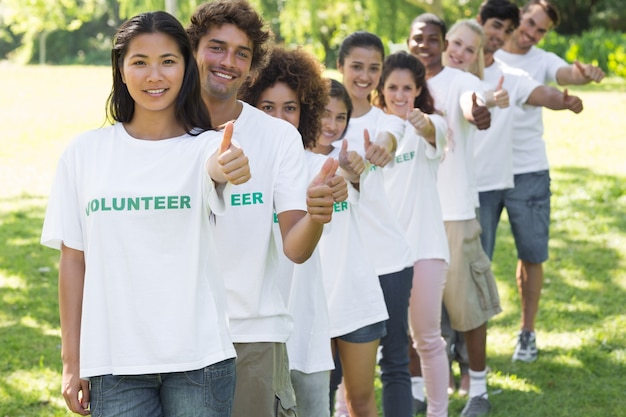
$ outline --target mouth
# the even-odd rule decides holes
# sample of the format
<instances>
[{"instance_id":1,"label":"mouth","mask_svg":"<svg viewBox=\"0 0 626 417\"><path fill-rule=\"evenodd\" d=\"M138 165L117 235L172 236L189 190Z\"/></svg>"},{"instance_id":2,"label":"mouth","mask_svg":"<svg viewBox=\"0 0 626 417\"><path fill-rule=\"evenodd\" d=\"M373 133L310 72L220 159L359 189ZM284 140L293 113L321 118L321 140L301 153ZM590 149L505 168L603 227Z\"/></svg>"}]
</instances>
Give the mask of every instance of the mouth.
<instances>
[{"instance_id":1,"label":"mouth","mask_svg":"<svg viewBox=\"0 0 626 417\"><path fill-rule=\"evenodd\" d=\"M151 89L145 90L148 94L153 95L159 95L165 92L166 90L165 88L161 88L159 89Z\"/></svg>"},{"instance_id":2,"label":"mouth","mask_svg":"<svg viewBox=\"0 0 626 417\"><path fill-rule=\"evenodd\" d=\"M458 68L458 67L462 67L464 61L461 60L456 57L452 56L453 55L448 55L449 59L451 65Z\"/></svg>"},{"instance_id":3,"label":"mouth","mask_svg":"<svg viewBox=\"0 0 626 417\"><path fill-rule=\"evenodd\" d=\"M408 103L408 101L404 101L400 102L396 101L391 101L391 104L397 107L403 107L407 105Z\"/></svg>"},{"instance_id":4,"label":"mouth","mask_svg":"<svg viewBox=\"0 0 626 417\"><path fill-rule=\"evenodd\" d=\"M370 84L369 82L356 82L354 83L357 87L362 88L367 88L371 85Z\"/></svg>"},{"instance_id":5,"label":"mouth","mask_svg":"<svg viewBox=\"0 0 626 417\"><path fill-rule=\"evenodd\" d=\"M231 75L221 71L215 71L215 70L211 72L214 75L218 78L223 79L229 81L234 79L236 77L233 75Z\"/></svg>"}]
</instances>

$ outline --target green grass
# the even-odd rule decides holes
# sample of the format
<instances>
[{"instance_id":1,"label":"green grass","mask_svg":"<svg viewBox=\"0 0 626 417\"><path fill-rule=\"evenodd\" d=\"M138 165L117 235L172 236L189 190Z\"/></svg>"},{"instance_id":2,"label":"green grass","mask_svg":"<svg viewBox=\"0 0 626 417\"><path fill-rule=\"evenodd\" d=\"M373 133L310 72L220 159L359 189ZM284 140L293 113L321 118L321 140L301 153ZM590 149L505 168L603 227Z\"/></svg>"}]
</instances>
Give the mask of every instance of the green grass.
<instances>
[{"instance_id":1,"label":"green grass","mask_svg":"<svg viewBox=\"0 0 626 417\"><path fill-rule=\"evenodd\" d=\"M545 112L547 145L552 167L553 203L550 259L545 265L545 285L537 324L540 358L533 364L511 363L510 359L519 322L519 306L514 277L516 258L514 245L505 217L499 232L493 268L498 281L504 312L491 321L488 339L489 384L494 417L626 416L626 318L624 307L626 300L626 153L624 109L626 105L626 82L611 78L606 84L570 89L571 94L579 94L585 102L585 111L579 115L562 112ZM0 417L69 416L60 393L60 339L56 285L58 253L40 246L38 242L46 201L58 157L70 139L83 130L101 126L104 121L104 103L110 88L110 70L104 67L23 67L0 66L0 262ZM451 397L450 416L458 415L465 401L455 396Z\"/></svg>"}]
</instances>

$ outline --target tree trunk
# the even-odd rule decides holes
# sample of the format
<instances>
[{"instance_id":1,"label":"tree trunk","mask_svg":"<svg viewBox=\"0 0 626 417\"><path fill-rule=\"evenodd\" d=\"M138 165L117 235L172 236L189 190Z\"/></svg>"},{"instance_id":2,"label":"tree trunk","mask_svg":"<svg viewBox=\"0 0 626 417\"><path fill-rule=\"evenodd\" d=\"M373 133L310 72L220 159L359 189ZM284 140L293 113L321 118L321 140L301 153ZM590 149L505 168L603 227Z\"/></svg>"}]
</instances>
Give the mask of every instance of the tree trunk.
<instances>
[{"instance_id":1,"label":"tree trunk","mask_svg":"<svg viewBox=\"0 0 626 417\"><path fill-rule=\"evenodd\" d=\"M165 0L165 11L174 16L177 16L177 0Z\"/></svg>"},{"instance_id":2,"label":"tree trunk","mask_svg":"<svg viewBox=\"0 0 626 417\"><path fill-rule=\"evenodd\" d=\"M46 40L49 33L49 31L47 30L43 30L40 35L39 38L39 64L41 65L45 65L46 61Z\"/></svg>"}]
</instances>

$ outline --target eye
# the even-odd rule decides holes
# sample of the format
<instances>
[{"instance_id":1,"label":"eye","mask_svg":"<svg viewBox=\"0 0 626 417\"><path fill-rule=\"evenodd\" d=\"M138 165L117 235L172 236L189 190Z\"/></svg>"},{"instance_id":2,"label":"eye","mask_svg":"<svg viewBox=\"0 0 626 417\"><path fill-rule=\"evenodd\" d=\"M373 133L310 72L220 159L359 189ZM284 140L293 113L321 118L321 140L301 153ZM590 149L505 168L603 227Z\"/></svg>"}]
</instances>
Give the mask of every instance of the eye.
<instances>
[{"instance_id":1,"label":"eye","mask_svg":"<svg viewBox=\"0 0 626 417\"><path fill-rule=\"evenodd\" d=\"M240 58L247 59L249 58L249 56L248 52L244 51L238 51L237 54Z\"/></svg>"},{"instance_id":2,"label":"eye","mask_svg":"<svg viewBox=\"0 0 626 417\"><path fill-rule=\"evenodd\" d=\"M291 112L293 112L297 111L297 107L292 105L290 106L286 106L286 111Z\"/></svg>"},{"instance_id":3,"label":"eye","mask_svg":"<svg viewBox=\"0 0 626 417\"><path fill-rule=\"evenodd\" d=\"M273 106L271 105L262 105L261 108L264 112L271 112L273 110Z\"/></svg>"}]
</instances>

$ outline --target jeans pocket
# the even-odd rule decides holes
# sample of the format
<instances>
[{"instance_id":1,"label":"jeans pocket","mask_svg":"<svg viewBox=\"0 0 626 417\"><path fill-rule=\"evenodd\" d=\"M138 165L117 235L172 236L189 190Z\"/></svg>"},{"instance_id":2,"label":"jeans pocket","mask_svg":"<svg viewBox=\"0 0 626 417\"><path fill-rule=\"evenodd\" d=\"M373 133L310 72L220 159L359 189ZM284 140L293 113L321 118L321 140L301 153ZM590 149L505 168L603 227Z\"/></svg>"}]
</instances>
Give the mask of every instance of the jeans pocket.
<instances>
[{"instance_id":1,"label":"jeans pocket","mask_svg":"<svg viewBox=\"0 0 626 417\"><path fill-rule=\"evenodd\" d=\"M491 269L491 265L488 259L487 258L474 261L470 265L472 278L476 287L478 299L481 307L485 312L499 307L500 303L497 287Z\"/></svg>"},{"instance_id":2,"label":"jeans pocket","mask_svg":"<svg viewBox=\"0 0 626 417\"><path fill-rule=\"evenodd\" d=\"M296 417L296 403L295 394L292 389L286 389L276 393L276 417Z\"/></svg>"},{"instance_id":3,"label":"jeans pocket","mask_svg":"<svg viewBox=\"0 0 626 417\"><path fill-rule=\"evenodd\" d=\"M531 211L531 225L533 234L537 238L545 238L549 234L550 212L550 196L547 197L530 200L527 203Z\"/></svg>"},{"instance_id":4,"label":"jeans pocket","mask_svg":"<svg viewBox=\"0 0 626 417\"><path fill-rule=\"evenodd\" d=\"M205 368L206 398L206 405L210 408L217 411L228 411L223 415L230 415L234 396L236 380L235 359L227 359L227 360L211 365Z\"/></svg>"}]
</instances>

